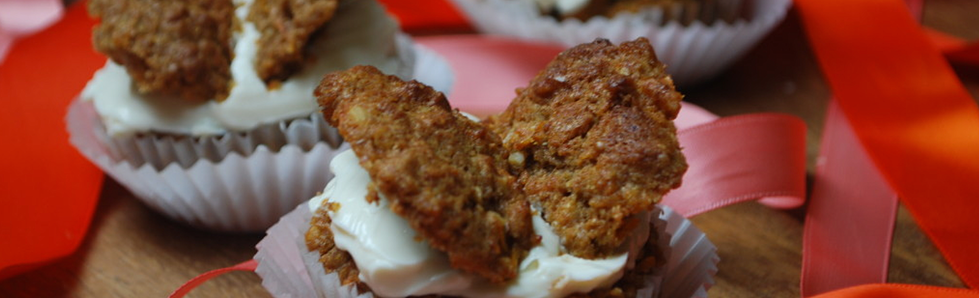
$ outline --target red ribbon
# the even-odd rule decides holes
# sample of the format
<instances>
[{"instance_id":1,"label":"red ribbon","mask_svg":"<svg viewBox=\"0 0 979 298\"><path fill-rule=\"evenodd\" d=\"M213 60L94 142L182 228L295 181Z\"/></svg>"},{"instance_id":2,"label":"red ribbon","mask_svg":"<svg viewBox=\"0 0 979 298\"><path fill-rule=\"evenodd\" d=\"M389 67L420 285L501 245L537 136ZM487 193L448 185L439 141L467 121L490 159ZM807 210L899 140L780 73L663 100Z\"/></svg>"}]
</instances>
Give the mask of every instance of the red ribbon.
<instances>
[{"instance_id":1,"label":"red ribbon","mask_svg":"<svg viewBox=\"0 0 979 298\"><path fill-rule=\"evenodd\" d=\"M94 22L88 17L82 4L70 9L61 21L42 32L19 40L10 52L7 60L0 63L0 100L5 105L0 111L0 139L4 140L4 145L0 147L0 168L4 172L0 185L4 193L0 199L0 236L4 244L0 246L0 279L46 264L73 252L84 238L101 189L102 173L87 161L67 142L68 138L64 125L67 104L75 97L95 70L105 62L105 58L93 51L89 31Z\"/></svg>"},{"instance_id":2,"label":"red ribbon","mask_svg":"<svg viewBox=\"0 0 979 298\"><path fill-rule=\"evenodd\" d=\"M388 12L394 16L399 21L401 28L407 32L415 34L430 32L442 33L443 34L448 31L454 31L467 32L473 30L468 22L449 1L441 0L415 0L411 1L391 0L379 0L386 8Z\"/></svg>"},{"instance_id":3,"label":"red ribbon","mask_svg":"<svg viewBox=\"0 0 979 298\"><path fill-rule=\"evenodd\" d=\"M909 298L932 297L955 298L974 298L979 297L979 292L972 290L919 285L897 284L870 284L851 287L816 296L816 298Z\"/></svg>"},{"instance_id":4,"label":"red ribbon","mask_svg":"<svg viewBox=\"0 0 979 298\"><path fill-rule=\"evenodd\" d=\"M842 288L864 284L885 282L886 278L898 199L868 158L834 100L828 109L814 181L812 196L808 205L803 237L803 258L800 288L802 296L806 297Z\"/></svg>"},{"instance_id":5,"label":"red ribbon","mask_svg":"<svg viewBox=\"0 0 979 298\"><path fill-rule=\"evenodd\" d=\"M663 203L686 217L692 217L704 212L745 201L755 200L774 208L786 209L800 207L805 202L805 124L796 117L780 114L750 114L723 118L686 128L683 119L678 119L678 137L688 161L689 167L681 187L668 193ZM686 104L683 109L692 107Z\"/></svg>"},{"instance_id":6,"label":"red ribbon","mask_svg":"<svg viewBox=\"0 0 979 298\"><path fill-rule=\"evenodd\" d=\"M974 219L979 210L979 157L979 109L936 48L932 46L900 0L851 1L837 0L797 0L796 3L816 55L843 112L852 125L857 137L892 189L896 191L924 231L928 234L952 267L967 284L974 287L979 283L979 241L979 227ZM902 289L898 287L886 286L868 291ZM840 296L866 292L840 291ZM944 289L931 295L945 295ZM975 57L966 52L962 52L963 57Z\"/></svg>"},{"instance_id":7,"label":"red ribbon","mask_svg":"<svg viewBox=\"0 0 979 298\"><path fill-rule=\"evenodd\" d=\"M212 270L197 276L182 285L169 295L170 298L178 298L183 297L192 290L201 284L213 278L226 273L237 271L243 271L252 272L256 269L258 262L254 260L250 260L228 267Z\"/></svg>"}]
</instances>

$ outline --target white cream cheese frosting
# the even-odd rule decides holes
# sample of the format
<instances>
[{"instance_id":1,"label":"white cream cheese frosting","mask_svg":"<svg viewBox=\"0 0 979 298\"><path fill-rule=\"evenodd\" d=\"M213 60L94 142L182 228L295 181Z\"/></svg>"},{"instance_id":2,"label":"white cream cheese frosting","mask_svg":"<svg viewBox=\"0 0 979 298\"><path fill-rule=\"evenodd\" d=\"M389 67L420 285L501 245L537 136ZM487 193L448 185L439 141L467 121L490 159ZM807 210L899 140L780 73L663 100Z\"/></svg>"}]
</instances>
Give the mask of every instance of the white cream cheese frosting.
<instances>
[{"instance_id":1,"label":"white cream cheese frosting","mask_svg":"<svg viewBox=\"0 0 979 298\"><path fill-rule=\"evenodd\" d=\"M337 247L350 253L360 272L360 280L370 286L375 295L383 297L402 297L431 294L484 298L497 297L562 297L572 293L586 293L594 289L614 284L631 265L633 255L644 245L649 234L649 225L641 225L617 255L605 259L589 260L578 258L563 252L559 239L548 224L536 213L533 218L534 232L541 236L541 243L532 249L519 266L518 277L505 285L495 285L475 276L452 269L445 254L429 247L426 242L416 240L416 233L405 220L390 210L386 198L375 204L368 203L365 199L370 178L367 172L360 166L358 158L351 149L336 156L329 165L335 176L322 193L309 201L308 206L313 213L326 201L340 206L327 212L332 219L331 230ZM650 213L646 212L639 216L648 223Z\"/></svg>"},{"instance_id":2,"label":"white cream cheese frosting","mask_svg":"<svg viewBox=\"0 0 979 298\"><path fill-rule=\"evenodd\" d=\"M133 86L131 78L123 67L110 61L96 73L82 92L81 99L92 101L109 134L115 136L149 131L196 135L214 135L232 131L245 131L261 125L309 115L319 110L312 93L324 74L362 64L374 65L384 72L405 78L410 77L412 54L404 49L405 40L399 49L398 25L376 1L350 0L340 1L336 14L326 25L324 35L311 45L311 62L274 89L270 91L256 73L253 66L256 56L259 33L253 24L246 19L252 0L234 0L236 17L241 23L242 30L234 35L233 59L231 63L232 88L224 101L193 102L156 95L139 94Z\"/></svg>"}]
</instances>

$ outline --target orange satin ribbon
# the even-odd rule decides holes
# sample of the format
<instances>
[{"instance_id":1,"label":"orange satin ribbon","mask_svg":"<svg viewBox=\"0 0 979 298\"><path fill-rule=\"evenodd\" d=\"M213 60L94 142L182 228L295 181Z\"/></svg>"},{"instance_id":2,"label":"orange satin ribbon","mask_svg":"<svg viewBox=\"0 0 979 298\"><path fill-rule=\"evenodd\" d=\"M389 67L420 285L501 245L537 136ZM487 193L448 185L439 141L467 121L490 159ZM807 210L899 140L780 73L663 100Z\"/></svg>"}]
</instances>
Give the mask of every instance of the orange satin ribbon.
<instances>
[{"instance_id":1,"label":"orange satin ribbon","mask_svg":"<svg viewBox=\"0 0 979 298\"><path fill-rule=\"evenodd\" d=\"M979 213L979 109L936 47L929 43L928 38L900 0L797 0L796 4L812 46L828 82L861 143L888 183L965 283L971 287L979 286L979 226L975 216ZM944 295L950 290L941 290L930 295ZM974 291L962 291L969 295L979 295ZM882 286L889 290L896 287Z\"/></svg>"}]
</instances>

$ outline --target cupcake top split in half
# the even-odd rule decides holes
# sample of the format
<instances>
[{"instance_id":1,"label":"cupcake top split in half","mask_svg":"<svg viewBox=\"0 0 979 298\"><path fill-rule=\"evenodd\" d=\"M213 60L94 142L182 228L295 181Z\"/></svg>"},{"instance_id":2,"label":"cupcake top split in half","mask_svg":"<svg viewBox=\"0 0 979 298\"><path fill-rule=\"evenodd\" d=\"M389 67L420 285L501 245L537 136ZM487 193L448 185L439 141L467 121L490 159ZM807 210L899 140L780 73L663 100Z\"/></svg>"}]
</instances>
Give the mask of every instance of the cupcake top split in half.
<instances>
[{"instance_id":1,"label":"cupcake top split in half","mask_svg":"<svg viewBox=\"0 0 979 298\"><path fill-rule=\"evenodd\" d=\"M316 92L327 119L351 145L352 153L343 153L330 164L337 177L309 206L315 213L305 238L308 250L320 253L320 264L327 273L337 273L340 282L385 297L432 295L482 297L635 296L662 258L654 240L660 232L650 226L650 217L664 193L678 186L686 168L673 125L681 99L645 38L616 46L602 39L564 51L525 88L518 89L518 96L505 112L479 124L451 108L443 95L424 85L388 76L370 67L359 67L325 76Z\"/></svg>"}]
</instances>

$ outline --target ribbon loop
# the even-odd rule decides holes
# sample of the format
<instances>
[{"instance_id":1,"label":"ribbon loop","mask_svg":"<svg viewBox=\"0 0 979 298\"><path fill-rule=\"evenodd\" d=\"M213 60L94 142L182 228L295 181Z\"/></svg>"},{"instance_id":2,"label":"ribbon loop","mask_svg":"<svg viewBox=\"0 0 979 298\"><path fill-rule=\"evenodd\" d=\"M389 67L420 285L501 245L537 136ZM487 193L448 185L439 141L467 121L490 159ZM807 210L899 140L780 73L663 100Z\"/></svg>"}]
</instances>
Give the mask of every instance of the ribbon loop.
<instances>
[{"instance_id":1,"label":"ribbon loop","mask_svg":"<svg viewBox=\"0 0 979 298\"><path fill-rule=\"evenodd\" d=\"M678 136L688 161L689 167L682 186L667 195L662 202L684 216L691 217L704 212L743 201L756 200L775 208L793 208L801 206L805 199L805 124L797 117L779 114L751 114L725 118L680 130Z\"/></svg>"}]
</instances>

